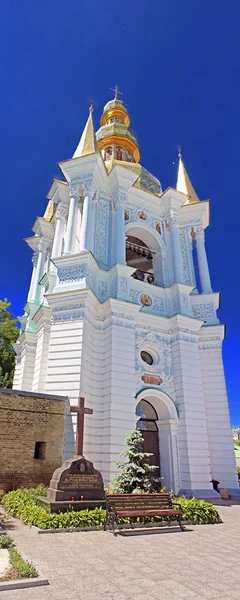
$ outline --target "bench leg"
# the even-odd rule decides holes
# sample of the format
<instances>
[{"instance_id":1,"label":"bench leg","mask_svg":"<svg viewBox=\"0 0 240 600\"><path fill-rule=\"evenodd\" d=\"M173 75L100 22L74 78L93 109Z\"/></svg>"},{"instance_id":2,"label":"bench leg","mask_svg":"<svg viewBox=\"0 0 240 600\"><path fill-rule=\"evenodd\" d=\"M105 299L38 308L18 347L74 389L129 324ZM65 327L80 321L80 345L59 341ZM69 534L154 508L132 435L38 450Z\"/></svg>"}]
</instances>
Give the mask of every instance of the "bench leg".
<instances>
[{"instance_id":1,"label":"bench leg","mask_svg":"<svg viewBox=\"0 0 240 600\"><path fill-rule=\"evenodd\" d=\"M185 531L185 527L183 526L181 521L181 517L179 517L178 520L179 525L182 531Z\"/></svg>"},{"instance_id":2,"label":"bench leg","mask_svg":"<svg viewBox=\"0 0 240 600\"><path fill-rule=\"evenodd\" d=\"M117 534L115 530L115 515L112 515L111 518L111 523L113 535L115 535L116 537Z\"/></svg>"}]
</instances>

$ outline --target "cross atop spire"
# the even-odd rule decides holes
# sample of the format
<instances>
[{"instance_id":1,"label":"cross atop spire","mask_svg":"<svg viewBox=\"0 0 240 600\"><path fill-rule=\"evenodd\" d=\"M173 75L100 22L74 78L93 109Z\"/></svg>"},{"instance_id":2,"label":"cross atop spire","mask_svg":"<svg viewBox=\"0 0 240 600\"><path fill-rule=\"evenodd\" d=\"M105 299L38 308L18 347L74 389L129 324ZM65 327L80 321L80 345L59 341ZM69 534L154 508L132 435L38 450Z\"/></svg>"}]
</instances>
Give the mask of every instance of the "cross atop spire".
<instances>
[{"instance_id":1,"label":"cross atop spire","mask_svg":"<svg viewBox=\"0 0 240 600\"><path fill-rule=\"evenodd\" d=\"M94 105L96 104L95 100L91 98L88 99L89 107L89 112L92 113L94 109Z\"/></svg>"},{"instance_id":2,"label":"cross atop spire","mask_svg":"<svg viewBox=\"0 0 240 600\"><path fill-rule=\"evenodd\" d=\"M118 99L118 95L123 95L123 93L119 91L118 87L116 84L115 89L110 87L109 89L114 92L115 96L113 97L116 99Z\"/></svg>"}]
</instances>

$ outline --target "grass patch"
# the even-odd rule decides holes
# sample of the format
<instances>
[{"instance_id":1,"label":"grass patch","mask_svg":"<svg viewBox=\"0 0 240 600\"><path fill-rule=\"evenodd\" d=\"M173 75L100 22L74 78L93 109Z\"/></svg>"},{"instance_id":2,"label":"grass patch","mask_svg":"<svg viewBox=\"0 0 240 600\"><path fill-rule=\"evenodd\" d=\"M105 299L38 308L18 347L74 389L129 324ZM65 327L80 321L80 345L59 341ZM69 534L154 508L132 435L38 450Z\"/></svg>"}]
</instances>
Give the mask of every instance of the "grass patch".
<instances>
[{"instance_id":1,"label":"grass patch","mask_svg":"<svg viewBox=\"0 0 240 600\"><path fill-rule=\"evenodd\" d=\"M35 525L41 529L76 528L94 526L98 527L104 524L106 513L104 509L98 508L91 510L72 511L64 513L49 513L43 508L37 505L37 500L39 496L46 495L46 489L42 486L28 489L22 488L5 494L2 500L2 504L9 515L20 519L26 524L30 526ZM194 498L190 499L183 497L178 497L175 501L181 505L183 512L183 520L187 521L191 524L211 524L221 522L217 509L211 504L205 501ZM140 523L146 523L163 519L154 517L154 519L146 518L136 520ZM120 520L120 522L131 523L130 519Z\"/></svg>"},{"instance_id":2,"label":"grass patch","mask_svg":"<svg viewBox=\"0 0 240 600\"><path fill-rule=\"evenodd\" d=\"M16 548L10 546L9 551L9 559L11 564L18 572L23 578L34 578L38 576L38 572L33 564L29 562L24 560L21 555L20 552L18 552Z\"/></svg>"},{"instance_id":3,"label":"grass patch","mask_svg":"<svg viewBox=\"0 0 240 600\"><path fill-rule=\"evenodd\" d=\"M0 534L0 549L8 549L12 547L13 545L13 540L10 536L6 534L2 534L1 536Z\"/></svg>"},{"instance_id":4,"label":"grass patch","mask_svg":"<svg viewBox=\"0 0 240 600\"><path fill-rule=\"evenodd\" d=\"M38 573L36 569L33 564L23 559L20 553L14 546L14 542L12 538L6 534L0 535L0 548L8 549L9 555L9 560L12 566L6 574L6 575L1 578L1 581L20 578L33 578L38 576ZM14 574L14 577L11 576Z\"/></svg>"}]
</instances>

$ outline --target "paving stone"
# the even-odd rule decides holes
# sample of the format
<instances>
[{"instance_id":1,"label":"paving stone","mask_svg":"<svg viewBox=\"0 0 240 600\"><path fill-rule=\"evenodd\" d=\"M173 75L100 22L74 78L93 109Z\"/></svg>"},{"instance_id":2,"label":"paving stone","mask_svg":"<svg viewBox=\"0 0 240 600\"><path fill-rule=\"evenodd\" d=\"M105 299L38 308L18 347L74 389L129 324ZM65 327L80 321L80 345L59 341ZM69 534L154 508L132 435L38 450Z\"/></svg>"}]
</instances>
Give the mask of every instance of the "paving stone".
<instances>
[{"instance_id":1,"label":"paving stone","mask_svg":"<svg viewBox=\"0 0 240 600\"><path fill-rule=\"evenodd\" d=\"M240 505L220 507L220 512L224 521L222 525L190 526L187 532L132 535L115 537L110 533L99 532L77 533L67 533L38 535L36 531L25 526L14 519L14 528L10 531L18 546L36 566L42 576L47 577L50 583L49 587L7 592L1 592L1 600L52 600L56 599L81 600L184 600L213 600L217 599L230 600L239 599L240 576L239 559L237 554L240 520Z\"/></svg>"}]
</instances>

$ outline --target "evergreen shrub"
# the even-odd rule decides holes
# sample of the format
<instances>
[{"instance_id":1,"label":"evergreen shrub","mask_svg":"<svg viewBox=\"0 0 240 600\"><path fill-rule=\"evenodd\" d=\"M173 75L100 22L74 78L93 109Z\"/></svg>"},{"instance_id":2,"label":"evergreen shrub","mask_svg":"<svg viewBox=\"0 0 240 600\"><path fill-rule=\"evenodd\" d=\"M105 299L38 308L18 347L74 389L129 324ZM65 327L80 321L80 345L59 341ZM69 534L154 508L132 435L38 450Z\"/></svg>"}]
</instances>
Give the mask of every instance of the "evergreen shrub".
<instances>
[{"instance_id":1,"label":"evergreen shrub","mask_svg":"<svg viewBox=\"0 0 240 600\"><path fill-rule=\"evenodd\" d=\"M39 486L38 488L22 489L15 490L4 495L2 503L8 514L12 516L20 519L26 524L30 526L35 525L41 529L74 528L88 527L91 526L99 527L104 524L105 516L106 513L104 509L98 508L92 510L72 511L64 513L49 513L41 507L37 506L37 500L38 496L47 493L43 486ZM183 520L193 524L217 523L221 522L217 509L209 503L195 498L189 499L182 497L177 497L176 502L181 504L183 512ZM146 523L153 521L162 520L155 517L150 519L146 518L140 521ZM131 523L130 519L121 520L121 521Z\"/></svg>"}]
</instances>

